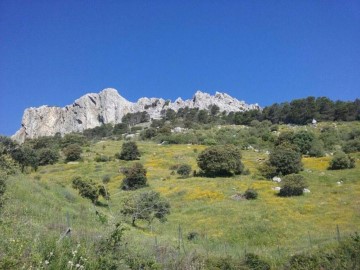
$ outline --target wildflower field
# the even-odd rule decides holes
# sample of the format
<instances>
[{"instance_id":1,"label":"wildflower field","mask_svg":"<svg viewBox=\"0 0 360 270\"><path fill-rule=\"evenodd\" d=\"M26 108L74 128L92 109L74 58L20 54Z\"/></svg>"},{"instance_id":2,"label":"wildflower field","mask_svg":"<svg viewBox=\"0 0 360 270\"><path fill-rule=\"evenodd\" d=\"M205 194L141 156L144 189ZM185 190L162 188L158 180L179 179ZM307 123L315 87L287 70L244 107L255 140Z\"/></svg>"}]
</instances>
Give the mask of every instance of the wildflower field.
<instances>
[{"instance_id":1,"label":"wildflower field","mask_svg":"<svg viewBox=\"0 0 360 270\"><path fill-rule=\"evenodd\" d=\"M92 269L93 244L104 239L117 223L121 222L125 226L124 239L128 248L135 251L145 258L153 256L152 249L159 246L172 248L177 252L175 256L187 256L191 253L239 257L248 252L257 254L268 260L275 269L291 255L310 249L315 249L326 244L336 243L339 239L360 230L360 169L359 154L352 154L356 159L356 167L352 169L335 171L326 170L331 157L313 158L307 157L303 158L304 169L301 173L308 183L310 192L302 196L286 198L278 197L274 188L280 184L262 178L257 169L266 157L266 153L247 150L242 151L242 161L251 174L241 176L212 178L196 177L182 178L170 169L179 164L190 164L193 170L198 170L196 163L197 155L207 146L195 145L161 145L151 142L137 142L141 155L140 161L147 170L148 186L137 191L124 191L119 188L124 176L118 171L122 167L130 166L134 161L122 161L115 159L105 162L94 162L95 155L113 156L121 150L122 141L101 141L84 148L83 161L70 163L60 163L41 167L35 172L13 176L9 178L5 204L1 219L0 253L3 269L27 269L31 268L56 269L60 265L65 266L69 269ZM168 200L171 206L171 213L164 224L156 220L149 225L143 221L136 227L131 227L129 222L120 212L124 200L132 194L146 190L155 190ZM104 176L110 176L110 181L106 186L110 196L110 201L101 200L102 204L95 207L90 201L79 196L71 183L73 176L80 176L101 183ZM256 200L234 199L234 195L243 193L249 188L255 189L259 195ZM189 235L197 235L193 240ZM65 233L70 226L71 232ZM51 265L56 259L57 265ZM65 254L66 249L72 251Z\"/></svg>"}]
</instances>

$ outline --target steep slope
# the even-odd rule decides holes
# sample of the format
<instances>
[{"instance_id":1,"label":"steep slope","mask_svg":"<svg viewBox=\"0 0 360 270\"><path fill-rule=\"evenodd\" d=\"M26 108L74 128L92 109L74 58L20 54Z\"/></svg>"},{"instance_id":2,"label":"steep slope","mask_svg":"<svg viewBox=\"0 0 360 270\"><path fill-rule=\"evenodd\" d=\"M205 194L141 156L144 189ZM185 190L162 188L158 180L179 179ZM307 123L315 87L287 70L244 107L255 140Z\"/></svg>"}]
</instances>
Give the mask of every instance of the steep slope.
<instances>
[{"instance_id":1,"label":"steep slope","mask_svg":"<svg viewBox=\"0 0 360 270\"><path fill-rule=\"evenodd\" d=\"M36 138L42 136L50 136L60 132L61 135L72 132L78 132L108 123L116 124L121 123L122 117L128 113L147 111L151 118L160 118L162 110L170 109L177 110L187 107L192 108L207 109L212 105L217 105L221 111L231 112L244 111L252 109L260 109L258 104L249 105L226 94L217 92L214 96L200 91L196 92L193 98L185 101L179 98L173 102L165 100L161 98L141 98L135 104L120 96L116 89L109 88L103 90L99 93L90 93L83 96L78 99L71 105L65 106L64 108L56 107L43 106L36 108L31 107L25 110L22 120L22 126L13 137L16 141L22 142L27 138Z\"/></svg>"}]
</instances>

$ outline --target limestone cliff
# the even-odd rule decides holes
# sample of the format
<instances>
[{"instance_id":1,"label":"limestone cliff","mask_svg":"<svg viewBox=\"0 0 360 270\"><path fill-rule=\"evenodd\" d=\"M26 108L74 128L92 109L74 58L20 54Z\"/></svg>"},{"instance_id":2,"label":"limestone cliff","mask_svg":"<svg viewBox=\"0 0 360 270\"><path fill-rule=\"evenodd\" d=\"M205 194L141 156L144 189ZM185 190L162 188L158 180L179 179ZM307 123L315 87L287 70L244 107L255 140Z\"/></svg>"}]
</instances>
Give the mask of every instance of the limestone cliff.
<instances>
[{"instance_id":1,"label":"limestone cliff","mask_svg":"<svg viewBox=\"0 0 360 270\"><path fill-rule=\"evenodd\" d=\"M109 88L103 90L99 93L90 93L83 96L78 99L71 105L65 106L64 108L56 107L43 106L36 108L29 108L25 110L22 120L22 126L12 138L22 143L27 138L36 138L42 136L50 136L59 133L62 135L68 133L81 131L108 123L116 124L121 122L123 116L129 113L147 111L151 118L161 118L161 110L172 109L176 111L184 107L194 108L207 109L212 105L217 105L221 111L234 112L260 108L257 104L249 105L226 94L217 92L214 96L198 91L194 95L193 99L187 100L177 99L173 102L165 100L161 98L141 98L135 104L120 96L116 89Z\"/></svg>"}]
</instances>

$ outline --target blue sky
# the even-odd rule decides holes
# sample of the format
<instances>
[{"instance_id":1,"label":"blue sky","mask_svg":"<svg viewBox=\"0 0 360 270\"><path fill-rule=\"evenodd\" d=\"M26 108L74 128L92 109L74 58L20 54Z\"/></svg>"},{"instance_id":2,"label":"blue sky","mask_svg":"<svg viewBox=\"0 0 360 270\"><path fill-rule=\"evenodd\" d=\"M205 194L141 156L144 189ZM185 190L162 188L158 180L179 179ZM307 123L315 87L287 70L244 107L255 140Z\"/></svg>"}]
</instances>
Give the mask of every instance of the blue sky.
<instances>
[{"instance_id":1,"label":"blue sky","mask_svg":"<svg viewBox=\"0 0 360 270\"><path fill-rule=\"evenodd\" d=\"M128 100L135 101L142 96L161 97L174 100L179 96L189 99L198 89L210 93L222 91L249 103L258 103L263 106L308 96L327 96L332 99L353 100L360 96L360 1L305 1L271 1L267 0L205 1L139 1L135 0L111 1L47 1L0 0L0 134L10 135L20 128L22 114L25 108L45 105L63 106L72 103L75 99L88 92L97 92L108 87L114 87Z\"/></svg>"}]
</instances>

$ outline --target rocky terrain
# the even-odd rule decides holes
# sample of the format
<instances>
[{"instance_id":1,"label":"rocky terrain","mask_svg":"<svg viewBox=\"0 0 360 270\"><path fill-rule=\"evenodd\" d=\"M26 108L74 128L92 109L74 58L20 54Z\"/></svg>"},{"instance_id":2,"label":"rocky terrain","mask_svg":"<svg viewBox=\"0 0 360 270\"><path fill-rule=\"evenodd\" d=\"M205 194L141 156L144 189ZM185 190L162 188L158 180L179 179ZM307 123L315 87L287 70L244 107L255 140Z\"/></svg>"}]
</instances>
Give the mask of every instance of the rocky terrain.
<instances>
[{"instance_id":1,"label":"rocky terrain","mask_svg":"<svg viewBox=\"0 0 360 270\"><path fill-rule=\"evenodd\" d=\"M103 90L99 93L89 93L79 98L74 103L63 108L57 107L42 106L35 108L32 107L25 110L22 120L22 126L12 138L19 142L23 142L27 138L36 138L42 136L51 136L57 133L64 134L74 132L78 132L108 123L116 124L122 122L122 117L128 113L132 113L145 111L149 113L150 117L154 119L161 118L161 110L172 109L177 111L181 108L187 107L192 108L207 109L212 105L217 105L221 111L231 112L244 111L254 109L260 109L259 104L247 104L243 101L240 101L224 93L217 92L213 95L199 91L196 92L192 99L186 100L179 98L173 102L159 98L141 98L135 103L128 101L119 94L116 89L109 88Z\"/></svg>"}]
</instances>

